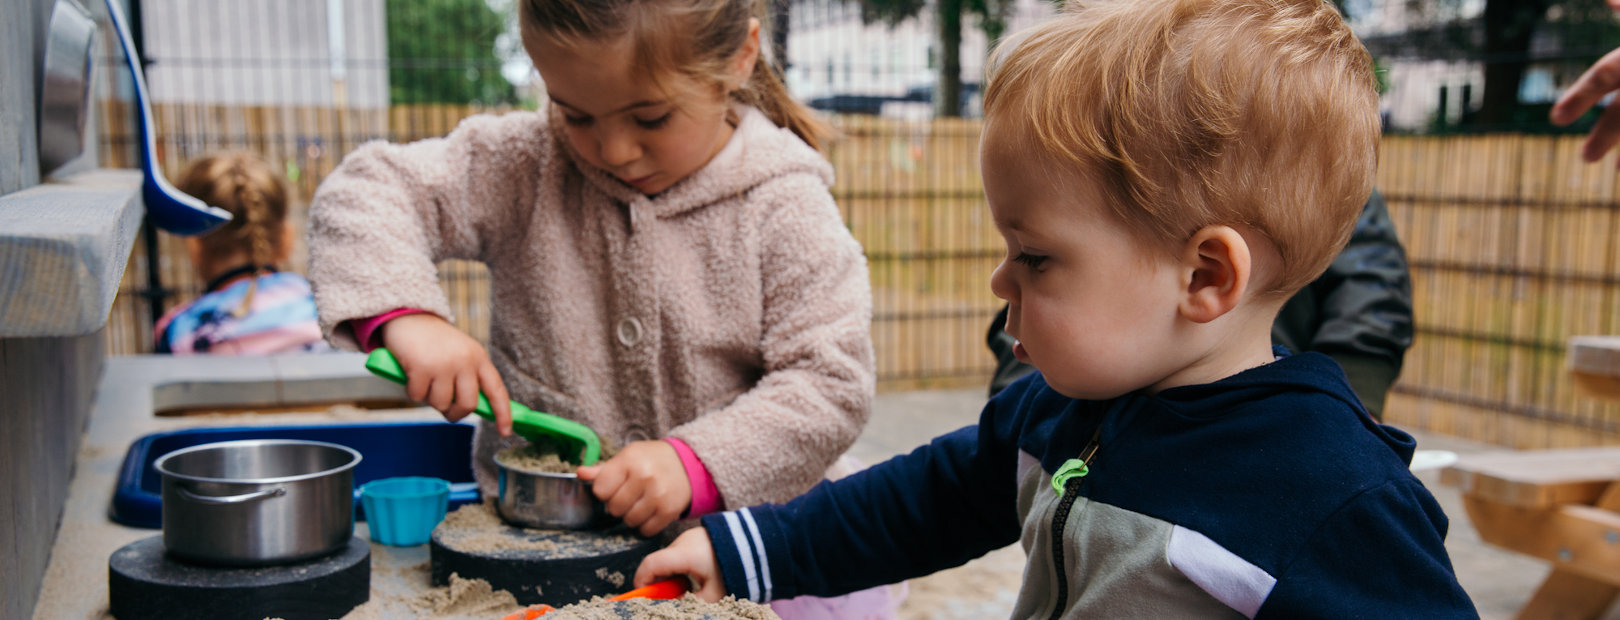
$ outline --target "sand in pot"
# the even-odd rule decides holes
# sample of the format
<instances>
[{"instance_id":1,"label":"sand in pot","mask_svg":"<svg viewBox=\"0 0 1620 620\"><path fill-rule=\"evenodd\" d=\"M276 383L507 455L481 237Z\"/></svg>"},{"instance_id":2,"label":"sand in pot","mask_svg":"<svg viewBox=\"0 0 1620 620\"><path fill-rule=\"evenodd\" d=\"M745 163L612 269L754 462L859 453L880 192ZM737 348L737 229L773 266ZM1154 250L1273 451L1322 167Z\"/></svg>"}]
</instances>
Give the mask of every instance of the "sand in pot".
<instances>
[{"instance_id":1,"label":"sand in pot","mask_svg":"<svg viewBox=\"0 0 1620 620\"><path fill-rule=\"evenodd\" d=\"M497 452L495 461L511 469L534 473L546 473L575 474L578 464L564 460L560 454L560 444L553 442L541 442L508 447ZM612 443L604 439L601 446L600 461L606 461L616 454L618 447Z\"/></svg>"},{"instance_id":2,"label":"sand in pot","mask_svg":"<svg viewBox=\"0 0 1620 620\"><path fill-rule=\"evenodd\" d=\"M705 602L688 593L684 598L669 600L634 599L625 601L611 601L600 598L565 606L541 617L546 620L770 620L780 619L768 606L729 596L714 603Z\"/></svg>"}]
</instances>

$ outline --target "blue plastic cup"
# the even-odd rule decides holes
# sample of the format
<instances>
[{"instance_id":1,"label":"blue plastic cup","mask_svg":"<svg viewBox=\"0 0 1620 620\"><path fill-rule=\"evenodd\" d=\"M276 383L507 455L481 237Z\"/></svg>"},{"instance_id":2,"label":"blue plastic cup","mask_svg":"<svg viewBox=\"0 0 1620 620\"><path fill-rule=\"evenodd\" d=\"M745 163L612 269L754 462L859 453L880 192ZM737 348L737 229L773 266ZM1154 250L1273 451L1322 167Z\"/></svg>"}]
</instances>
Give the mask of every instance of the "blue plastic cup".
<instances>
[{"instance_id":1,"label":"blue plastic cup","mask_svg":"<svg viewBox=\"0 0 1620 620\"><path fill-rule=\"evenodd\" d=\"M443 479L428 477L396 477L376 480L363 484L360 489L361 500L368 524L371 541L393 546L414 546L428 542L433 530L446 516L450 483Z\"/></svg>"}]
</instances>

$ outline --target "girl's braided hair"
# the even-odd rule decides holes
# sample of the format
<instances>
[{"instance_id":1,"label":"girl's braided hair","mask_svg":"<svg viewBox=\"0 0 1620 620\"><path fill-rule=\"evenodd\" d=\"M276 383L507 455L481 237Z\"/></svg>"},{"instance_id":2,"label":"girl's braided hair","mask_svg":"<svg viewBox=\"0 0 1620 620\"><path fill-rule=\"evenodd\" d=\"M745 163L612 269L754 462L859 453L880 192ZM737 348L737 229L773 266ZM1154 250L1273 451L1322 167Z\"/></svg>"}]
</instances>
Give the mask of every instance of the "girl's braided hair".
<instances>
[{"instance_id":1,"label":"girl's braided hair","mask_svg":"<svg viewBox=\"0 0 1620 620\"><path fill-rule=\"evenodd\" d=\"M191 162L181 174L176 186L184 192L232 213L233 219L216 230L200 238L203 261L225 260L244 254L256 272L273 268L278 248L283 244L288 205L288 189L282 178L262 159L247 152L227 152L206 156ZM256 289L256 278L242 304L235 312L239 317L246 314Z\"/></svg>"}]
</instances>

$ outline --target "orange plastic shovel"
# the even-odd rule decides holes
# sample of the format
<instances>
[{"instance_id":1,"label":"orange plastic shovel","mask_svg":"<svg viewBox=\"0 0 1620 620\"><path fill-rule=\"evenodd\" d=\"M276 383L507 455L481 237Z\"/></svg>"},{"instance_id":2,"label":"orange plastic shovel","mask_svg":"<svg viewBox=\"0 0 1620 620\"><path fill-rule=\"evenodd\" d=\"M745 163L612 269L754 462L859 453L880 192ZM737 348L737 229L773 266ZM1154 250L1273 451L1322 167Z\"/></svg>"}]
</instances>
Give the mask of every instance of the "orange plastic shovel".
<instances>
[{"instance_id":1,"label":"orange plastic shovel","mask_svg":"<svg viewBox=\"0 0 1620 620\"><path fill-rule=\"evenodd\" d=\"M683 577L656 582L609 598L610 602L641 598L665 600L679 598L689 591L689 581ZM505 616L502 620L532 620L556 609L548 605L540 604L530 606L522 611Z\"/></svg>"}]
</instances>

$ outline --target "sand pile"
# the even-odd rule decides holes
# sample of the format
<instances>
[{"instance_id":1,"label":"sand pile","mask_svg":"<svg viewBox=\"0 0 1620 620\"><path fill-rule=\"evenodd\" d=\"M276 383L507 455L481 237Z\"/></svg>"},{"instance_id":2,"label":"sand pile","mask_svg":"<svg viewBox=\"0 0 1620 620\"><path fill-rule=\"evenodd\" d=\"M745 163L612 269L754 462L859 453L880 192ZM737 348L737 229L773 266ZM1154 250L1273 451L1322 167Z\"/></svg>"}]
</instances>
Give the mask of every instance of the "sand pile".
<instances>
[{"instance_id":1,"label":"sand pile","mask_svg":"<svg viewBox=\"0 0 1620 620\"><path fill-rule=\"evenodd\" d=\"M680 599L668 600L634 599L626 601L611 601L601 598L566 606L541 616L542 620L781 620L768 606L730 597L711 603L705 602L689 594Z\"/></svg>"},{"instance_id":2,"label":"sand pile","mask_svg":"<svg viewBox=\"0 0 1620 620\"><path fill-rule=\"evenodd\" d=\"M434 531L439 542L445 546L462 552L500 553L505 552L538 552L541 557L556 559L594 557L626 550L642 545L644 541L635 531L621 526L604 530L555 530L519 527L508 524L501 520L495 508L493 499L487 498L481 503L467 504L448 514Z\"/></svg>"}]
</instances>

